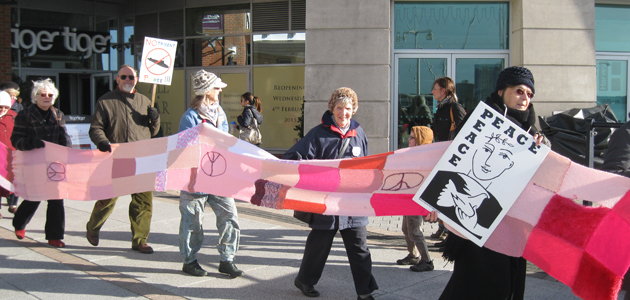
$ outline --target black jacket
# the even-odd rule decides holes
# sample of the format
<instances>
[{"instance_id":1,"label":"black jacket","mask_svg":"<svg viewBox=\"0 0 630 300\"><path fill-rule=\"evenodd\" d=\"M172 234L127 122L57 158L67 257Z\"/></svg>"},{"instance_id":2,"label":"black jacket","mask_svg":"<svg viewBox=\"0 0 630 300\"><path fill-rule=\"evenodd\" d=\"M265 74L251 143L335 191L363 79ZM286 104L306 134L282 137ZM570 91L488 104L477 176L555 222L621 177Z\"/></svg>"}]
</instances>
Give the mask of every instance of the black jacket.
<instances>
[{"instance_id":1,"label":"black jacket","mask_svg":"<svg viewBox=\"0 0 630 300\"><path fill-rule=\"evenodd\" d=\"M367 138L359 123L352 119L348 132L343 136L338 127L334 125L332 114L327 110L322 117L322 124L315 127L308 132L305 137L301 139L283 155L284 159L296 160L327 159L335 159L340 151L344 139L350 139L348 147L341 157L342 158L362 157L369 155ZM367 217L337 216L314 214L310 227L314 229L325 230L345 229L366 226L369 222Z\"/></svg>"},{"instance_id":2,"label":"black jacket","mask_svg":"<svg viewBox=\"0 0 630 300\"><path fill-rule=\"evenodd\" d=\"M451 125L451 119L450 112L452 107L453 115L453 119L458 130L463 124L462 122L466 115L466 111L464 109L462 105L457 102L451 97L448 98L441 101L446 101L446 103L440 105L435 114L432 126L435 142L448 141Z\"/></svg>"},{"instance_id":3,"label":"black jacket","mask_svg":"<svg viewBox=\"0 0 630 300\"><path fill-rule=\"evenodd\" d=\"M609 140L603 164L600 170L606 171L620 175L630 177L630 122L626 122L622 127L614 131Z\"/></svg>"},{"instance_id":4,"label":"black jacket","mask_svg":"<svg viewBox=\"0 0 630 300\"><path fill-rule=\"evenodd\" d=\"M11 138L11 142L17 150L25 150L27 144L31 143L31 139L36 138L63 146L71 147L71 140L66 131L65 125L64 114L58 109L50 106L50 112L45 119L37 108L36 103L19 112L15 120L15 124Z\"/></svg>"},{"instance_id":5,"label":"black jacket","mask_svg":"<svg viewBox=\"0 0 630 300\"><path fill-rule=\"evenodd\" d=\"M237 117L237 121L240 128L246 128L250 126L254 127L254 118L255 118L259 126L262 124L263 120L263 115L255 109L255 107L251 105L246 105L243 110L242 114L238 116Z\"/></svg>"}]
</instances>

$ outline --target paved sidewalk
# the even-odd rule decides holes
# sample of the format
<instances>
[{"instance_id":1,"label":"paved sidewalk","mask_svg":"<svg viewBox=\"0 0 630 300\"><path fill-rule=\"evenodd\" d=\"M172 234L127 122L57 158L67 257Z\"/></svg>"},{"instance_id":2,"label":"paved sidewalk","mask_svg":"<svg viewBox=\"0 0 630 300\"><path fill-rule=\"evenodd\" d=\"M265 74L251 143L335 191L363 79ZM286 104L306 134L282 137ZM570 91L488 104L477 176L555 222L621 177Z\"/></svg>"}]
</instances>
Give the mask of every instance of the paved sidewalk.
<instances>
[{"instance_id":1,"label":"paved sidewalk","mask_svg":"<svg viewBox=\"0 0 630 300\"><path fill-rule=\"evenodd\" d=\"M177 192L155 193L152 226L149 242L155 250L155 254L147 255L131 250L128 210L129 197L121 197L114 212L102 229L99 247L90 246L85 237L85 226L95 202L65 201L66 215L66 248L58 249L47 246L43 231L45 219L46 204L42 203L37 213L26 229L26 239L16 240L11 223L12 217L4 204L0 211L5 218L0 220L0 299L259 299L307 299L293 284L299 265L308 228L292 217L292 211L281 211L257 207L245 202L238 202L241 231L241 245L234 263L246 273L243 277L232 279L217 272L219 256L214 246L217 240L214 214L208 208L205 220L206 239L197 259L210 274L205 277L190 277L181 271L182 263L177 244L178 227L180 219ZM398 299L437 299L450 277L452 265L444 262L436 251L431 253L436 268L433 272L413 273L405 266L397 266L394 261L406 255L402 234L399 230L400 217L371 218L368 241L373 257L373 273L380 288L374 294L375 298L383 300ZM322 279L316 287L322 294L319 299L356 299L351 274L341 239L336 239ZM569 288L546 275L533 269L527 280L526 299L575 299ZM429 223L427 230L435 231Z\"/></svg>"}]
</instances>

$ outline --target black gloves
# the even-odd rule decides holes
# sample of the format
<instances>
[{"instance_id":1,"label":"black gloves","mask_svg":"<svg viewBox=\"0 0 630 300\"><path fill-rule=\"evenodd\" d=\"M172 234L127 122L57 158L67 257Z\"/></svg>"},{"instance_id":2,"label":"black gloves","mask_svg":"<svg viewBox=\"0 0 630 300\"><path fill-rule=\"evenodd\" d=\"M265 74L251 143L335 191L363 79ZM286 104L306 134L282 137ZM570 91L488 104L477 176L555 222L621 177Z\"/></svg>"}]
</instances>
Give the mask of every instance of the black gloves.
<instances>
[{"instance_id":1,"label":"black gloves","mask_svg":"<svg viewBox=\"0 0 630 300\"><path fill-rule=\"evenodd\" d=\"M109 152L111 153L112 151L110 143L107 141L102 141L104 142L100 142L97 146L98 150L102 152Z\"/></svg>"},{"instance_id":2,"label":"black gloves","mask_svg":"<svg viewBox=\"0 0 630 300\"><path fill-rule=\"evenodd\" d=\"M157 109L157 108L149 106L148 106L147 110L147 114L152 121L154 121L158 119L159 117L159 113Z\"/></svg>"},{"instance_id":3,"label":"black gloves","mask_svg":"<svg viewBox=\"0 0 630 300\"><path fill-rule=\"evenodd\" d=\"M23 142L23 150L26 151L27 151L40 148L44 148L45 146L45 144L41 139L37 138L32 138L28 139L25 139Z\"/></svg>"}]
</instances>

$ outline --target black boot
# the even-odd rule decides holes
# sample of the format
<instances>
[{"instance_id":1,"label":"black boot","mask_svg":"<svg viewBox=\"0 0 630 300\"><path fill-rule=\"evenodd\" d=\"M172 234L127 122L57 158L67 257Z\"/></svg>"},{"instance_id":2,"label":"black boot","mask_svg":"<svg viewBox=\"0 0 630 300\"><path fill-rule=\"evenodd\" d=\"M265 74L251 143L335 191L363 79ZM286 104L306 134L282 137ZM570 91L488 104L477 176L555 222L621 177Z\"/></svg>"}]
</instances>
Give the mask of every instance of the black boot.
<instances>
[{"instance_id":1,"label":"black boot","mask_svg":"<svg viewBox=\"0 0 630 300\"><path fill-rule=\"evenodd\" d=\"M231 261L222 261L220 262L219 271L220 273L224 273L229 275L230 277L235 278L243 275L245 273L244 272L238 269L235 264Z\"/></svg>"}]
</instances>

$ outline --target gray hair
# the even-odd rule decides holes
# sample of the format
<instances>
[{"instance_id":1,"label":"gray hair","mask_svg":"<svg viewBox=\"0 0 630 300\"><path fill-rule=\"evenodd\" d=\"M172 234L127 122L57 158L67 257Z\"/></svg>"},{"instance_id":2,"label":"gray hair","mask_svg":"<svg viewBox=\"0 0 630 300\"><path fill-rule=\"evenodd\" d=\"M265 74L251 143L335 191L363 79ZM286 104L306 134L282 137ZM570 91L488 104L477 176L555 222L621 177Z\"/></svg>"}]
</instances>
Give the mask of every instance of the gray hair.
<instances>
[{"instance_id":1,"label":"gray hair","mask_svg":"<svg viewBox=\"0 0 630 300\"><path fill-rule=\"evenodd\" d=\"M31 100L33 104L37 104L36 102L37 96L41 90L45 89L44 88L53 93L53 97L52 104L53 106L59 94L59 92L54 83L50 78L49 78L41 80L33 81L33 87L31 93Z\"/></svg>"}]
</instances>

